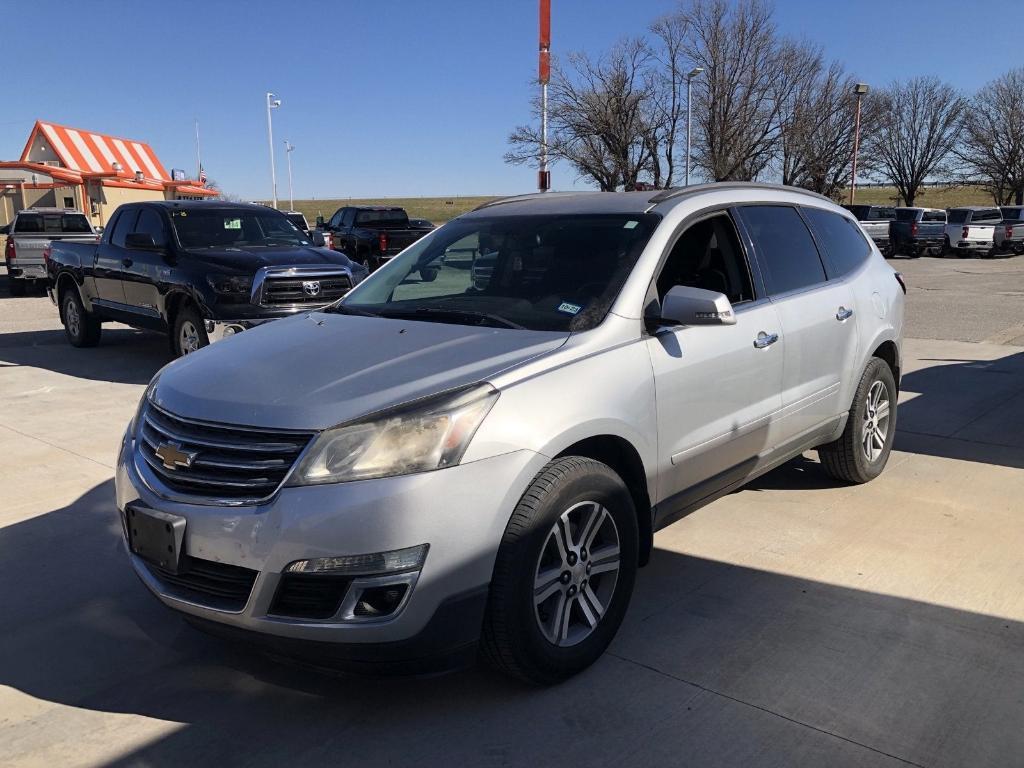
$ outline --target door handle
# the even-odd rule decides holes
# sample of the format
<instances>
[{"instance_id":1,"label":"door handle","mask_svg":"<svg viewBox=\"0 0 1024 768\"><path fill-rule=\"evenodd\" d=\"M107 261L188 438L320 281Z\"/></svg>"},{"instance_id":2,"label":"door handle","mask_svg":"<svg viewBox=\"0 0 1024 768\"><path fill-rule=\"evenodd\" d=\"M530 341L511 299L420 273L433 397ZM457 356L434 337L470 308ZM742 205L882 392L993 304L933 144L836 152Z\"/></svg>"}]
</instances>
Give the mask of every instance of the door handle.
<instances>
[{"instance_id":1,"label":"door handle","mask_svg":"<svg viewBox=\"0 0 1024 768\"><path fill-rule=\"evenodd\" d=\"M125 257L121 261L122 265L127 268L131 267L133 264L133 260L130 258Z\"/></svg>"},{"instance_id":2,"label":"door handle","mask_svg":"<svg viewBox=\"0 0 1024 768\"><path fill-rule=\"evenodd\" d=\"M836 314L836 319L841 322L846 320L853 316L854 312L853 309L848 309L843 306L840 306Z\"/></svg>"},{"instance_id":3,"label":"door handle","mask_svg":"<svg viewBox=\"0 0 1024 768\"><path fill-rule=\"evenodd\" d=\"M753 342L753 346L758 349L763 349L768 347L777 342L779 338L778 333L769 333L761 331Z\"/></svg>"}]
</instances>

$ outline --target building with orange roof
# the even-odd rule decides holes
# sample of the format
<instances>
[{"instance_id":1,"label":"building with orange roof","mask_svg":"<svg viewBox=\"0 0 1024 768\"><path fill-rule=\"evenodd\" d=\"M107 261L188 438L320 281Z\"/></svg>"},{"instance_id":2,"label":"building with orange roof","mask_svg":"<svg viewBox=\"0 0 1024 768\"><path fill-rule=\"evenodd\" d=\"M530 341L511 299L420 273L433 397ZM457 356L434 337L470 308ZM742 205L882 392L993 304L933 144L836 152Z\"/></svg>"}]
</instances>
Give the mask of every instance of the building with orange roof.
<instances>
[{"instance_id":1,"label":"building with orange roof","mask_svg":"<svg viewBox=\"0 0 1024 768\"><path fill-rule=\"evenodd\" d=\"M0 226L9 223L17 211L31 207L54 207L73 208L84 211L96 226L104 225L116 207L124 203L147 200L204 199L218 194L197 180L172 177L148 143L59 125L50 122L36 121L18 161L0 161Z\"/></svg>"}]
</instances>

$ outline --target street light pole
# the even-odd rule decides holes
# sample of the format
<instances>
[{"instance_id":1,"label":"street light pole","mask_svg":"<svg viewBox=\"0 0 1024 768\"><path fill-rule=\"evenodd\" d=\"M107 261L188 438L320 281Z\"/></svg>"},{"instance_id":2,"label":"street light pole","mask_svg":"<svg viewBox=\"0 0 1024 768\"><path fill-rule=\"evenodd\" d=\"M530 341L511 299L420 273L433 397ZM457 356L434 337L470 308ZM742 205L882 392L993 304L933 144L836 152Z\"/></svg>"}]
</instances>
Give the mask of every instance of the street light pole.
<instances>
[{"instance_id":1,"label":"street light pole","mask_svg":"<svg viewBox=\"0 0 1024 768\"><path fill-rule=\"evenodd\" d=\"M850 192L850 204L852 205L855 199L857 166L858 159L861 115L861 101L863 96L869 92L869 85L862 83L857 83L854 88L854 92L856 96L856 106L855 129Z\"/></svg>"},{"instance_id":2,"label":"street light pole","mask_svg":"<svg viewBox=\"0 0 1024 768\"><path fill-rule=\"evenodd\" d=\"M274 156L274 152L271 110L281 107L281 101L271 92L266 92L266 101L268 132L268 140L270 152L270 158L272 185L272 199L274 208L278 208L276 177L276 170Z\"/></svg>"},{"instance_id":3,"label":"street light pole","mask_svg":"<svg viewBox=\"0 0 1024 768\"><path fill-rule=\"evenodd\" d=\"M693 79L704 71L702 67L696 67L687 74L687 93L686 142L685 173L685 186L689 185L691 154L691 84Z\"/></svg>"},{"instance_id":4,"label":"street light pole","mask_svg":"<svg viewBox=\"0 0 1024 768\"><path fill-rule=\"evenodd\" d=\"M286 139L284 142L286 154L288 173L289 194L290 206L289 210L295 211L294 200L292 174L292 168L290 156L295 147Z\"/></svg>"}]
</instances>

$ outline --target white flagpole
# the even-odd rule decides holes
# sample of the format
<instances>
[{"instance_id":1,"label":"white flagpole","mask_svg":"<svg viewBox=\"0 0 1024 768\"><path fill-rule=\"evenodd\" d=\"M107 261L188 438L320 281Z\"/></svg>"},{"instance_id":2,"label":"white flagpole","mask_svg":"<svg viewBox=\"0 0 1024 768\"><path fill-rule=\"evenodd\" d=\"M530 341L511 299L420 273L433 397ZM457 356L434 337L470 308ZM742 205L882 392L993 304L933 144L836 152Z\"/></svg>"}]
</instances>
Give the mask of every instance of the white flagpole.
<instances>
[{"instance_id":1,"label":"white flagpole","mask_svg":"<svg viewBox=\"0 0 1024 768\"><path fill-rule=\"evenodd\" d=\"M199 124L198 119L195 119L195 135L196 145L197 167L196 179L199 180L201 174L202 168L200 149Z\"/></svg>"}]
</instances>

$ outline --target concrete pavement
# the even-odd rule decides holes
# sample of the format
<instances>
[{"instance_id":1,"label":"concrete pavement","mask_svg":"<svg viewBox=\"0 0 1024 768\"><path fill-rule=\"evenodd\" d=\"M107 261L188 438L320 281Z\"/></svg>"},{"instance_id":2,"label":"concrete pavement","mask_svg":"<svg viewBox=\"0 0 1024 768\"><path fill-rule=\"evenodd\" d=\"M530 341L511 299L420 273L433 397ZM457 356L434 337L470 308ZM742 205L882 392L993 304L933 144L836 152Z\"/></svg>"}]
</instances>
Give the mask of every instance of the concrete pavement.
<instances>
[{"instance_id":1,"label":"concrete pavement","mask_svg":"<svg viewBox=\"0 0 1024 768\"><path fill-rule=\"evenodd\" d=\"M0 299L0 622L0 764L7 766L371 764L387 765L1001 766L1024 765L1024 501L1024 348L1012 328L1024 315L1003 316L1005 300L976 291L971 301L989 303L975 321L961 322L922 283L954 295L967 266L1011 294L1024 290L1024 271L995 275L1024 261L973 262L924 259L901 265L911 281L910 327L936 334L999 339L1000 343L909 339L896 449L886 473L866 487L838 487L823 475L812 452L658 533L653 561L640 575L629 615L611 650L595 667L556 689L531 690L480 669L429 679L333 678L281 665L198 634L150 598L123 561L110 478L116 445L146 381L167 359L163 338L126 329L105 329L102 347L87 351L68 348L45 298Z\"/></svg>"}]
</instances>

